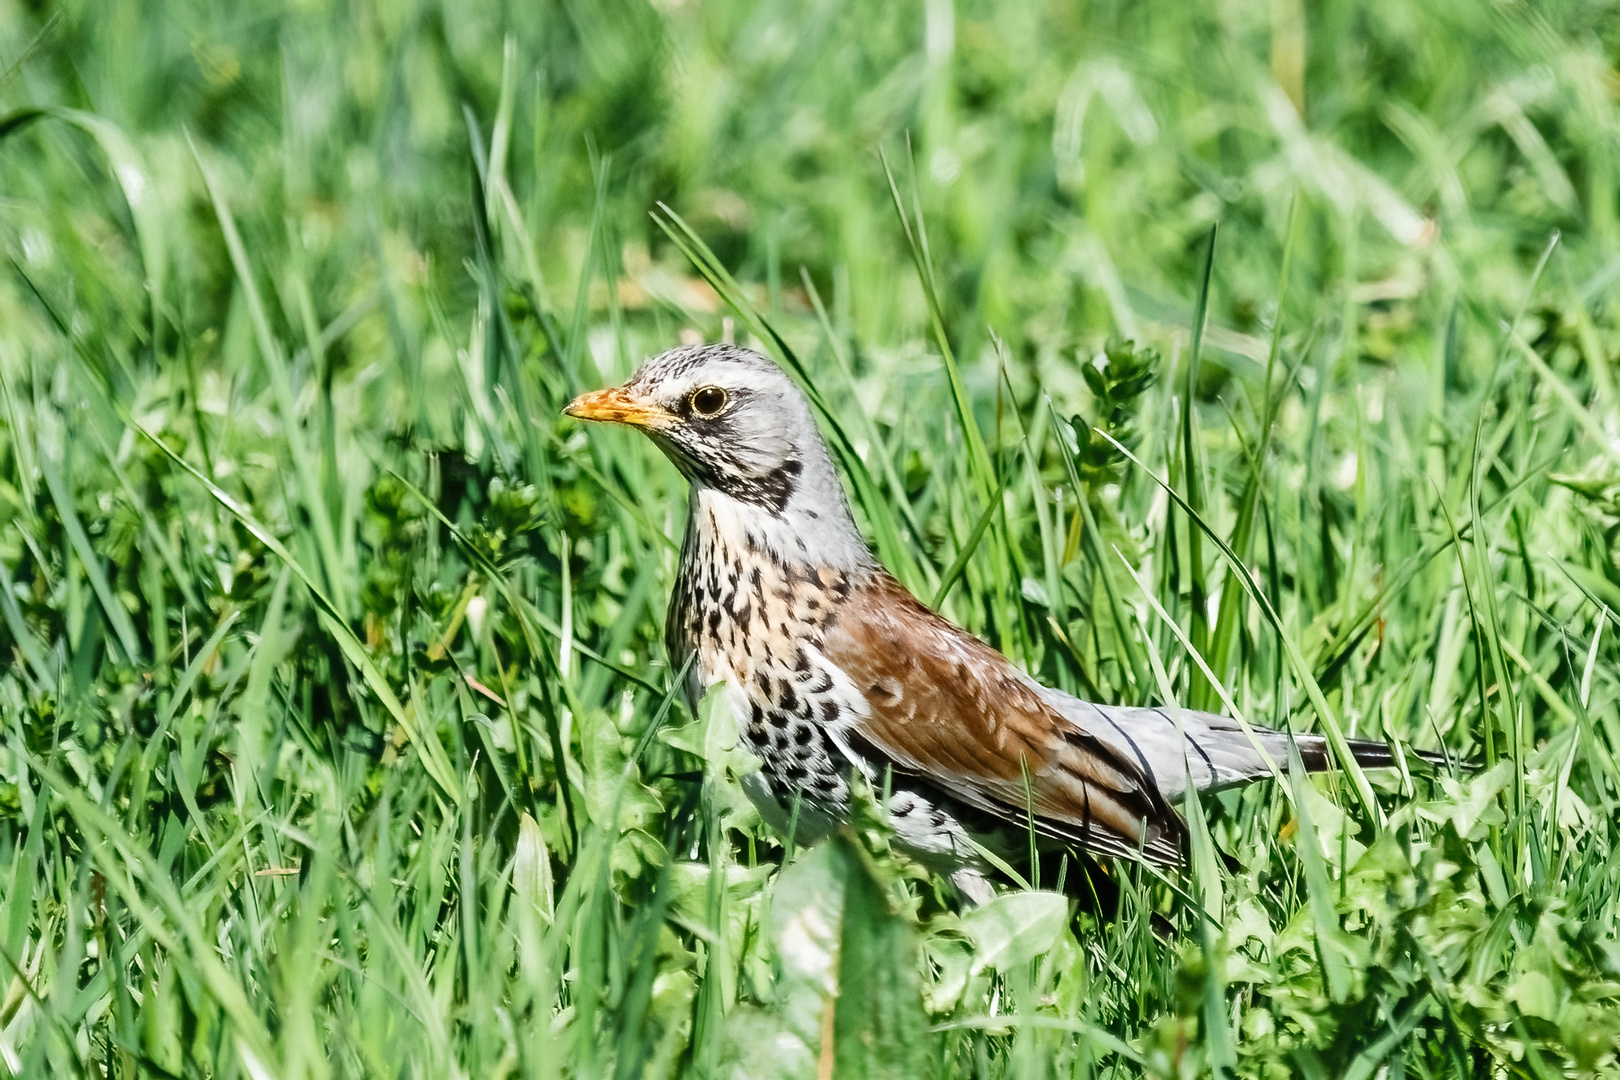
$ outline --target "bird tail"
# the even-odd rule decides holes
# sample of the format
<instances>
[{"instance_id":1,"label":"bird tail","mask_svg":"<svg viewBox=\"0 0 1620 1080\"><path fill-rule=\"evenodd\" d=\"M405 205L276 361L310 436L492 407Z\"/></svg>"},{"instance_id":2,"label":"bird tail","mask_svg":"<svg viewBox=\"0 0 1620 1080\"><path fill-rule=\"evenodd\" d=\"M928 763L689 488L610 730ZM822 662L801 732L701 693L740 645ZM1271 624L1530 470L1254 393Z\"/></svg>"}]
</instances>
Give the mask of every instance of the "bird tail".
<instances>
[{"instance_id":1,"label":"bird tail","mask_svg":"<svg viewBox=\"0 0 1620 1080\"><path fill-rule=\"evenodd\" d=\"M1270 776L1274 768L1287 769L1292 743L1308 773L1338 767L1326 738L1320 734L1292 733L1250 725L1248 730L1231 718L1185 709L1176 712L1162 707L1130 707L1099 705L1066 698L1059 702L1077 725L1115 747L1122 757L1137 762L1154 781L1165 798L1172 802L1180 798L1188 781L1201 790L1217 789ZM1351 738L1348 749L1357 763L1367 769L1397 766L1396 749L1382 742ZM1400 753L1409 763L1415 759L1430 766L1454 767L1459 763L1445 753L1401 747Z\"/></svg>"},{"instance_id":2,"label":"bird tail","mask_svg":"<svg viewBox=\"0 0 1620 1080\"><path fill-rule=\"evenodd\" d=\"M1359 765L1369 768L1395 767L1399 764L1393 747L1387 743L1363 739L1348 739L1347 743L1352 756ZM1335 766L1328 751L1328 741L1322 736L1296 736L1296 743L1300 746L1301 758L1308 772L1325 771ZM1443 751L1427 751L1404 746L1401 753L1409 759L1415 758L1433 767L1446 768L1458 763ZM1308 753L1304 742L1308 740L1311 745ZM1267 730L1267 734L1282 734Z\"/></svg>"}]
</instances>

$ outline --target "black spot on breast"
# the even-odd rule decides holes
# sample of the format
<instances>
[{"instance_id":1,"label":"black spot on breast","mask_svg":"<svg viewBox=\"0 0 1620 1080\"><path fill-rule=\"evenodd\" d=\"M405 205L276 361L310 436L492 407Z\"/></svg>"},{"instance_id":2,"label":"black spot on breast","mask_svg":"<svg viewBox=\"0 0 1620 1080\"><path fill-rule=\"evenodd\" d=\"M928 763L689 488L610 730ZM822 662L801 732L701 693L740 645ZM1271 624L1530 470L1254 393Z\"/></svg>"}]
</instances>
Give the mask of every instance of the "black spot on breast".
<instances>
[{"instance_id":1,"label":"black spot on breast","mask_svg":"<svg viewBox=\"0 0 1620 1080\"><path fill-rule=\"evenodd\" d=\"M797 650L794 665L794 670L801 673L810 671L810 661L807 653L802 648Z\"/></svg>"},{"instance_id":2,"label":"black spot on breast","mask_svg":"<svg viewBox=\"0 0 1620 1080\"><path fill-rule=\"evenodd\" d=\"M782 696L778 705L784 712L795 712L798 708L799 700L790 683L785 680L781 683Z\"/></svg>"},{"instance_id":3,"label":"black spot on breast","mask_svg":"<svg viewBox=\"0 0 1620 1080\"><path fill-rule=\"evenodd\" d=\"M773 684L769 675L763 670L758 670L755 675L755 680L762 694L768 699L773 698Z\"/></svg>"},{"instance_id":4,"label":"black spot on breast","mask_svg":"<svg viewBox=\"0 0 1620 1080\"><path fill-rule=\"evenodd\" d=\"M801 747L808 747L812 742L814 738L814 730L808 726L800 726L795 729L794 735L794 739L797 745Z\"/></svg>"},{"instance_id":5,"label":"black spot on breast","mask_svg":"<svg viewBox=\"0 0 1620 1080\"><path fill-rule=\"evenodd\" d=\"M835 723L839 716L840 710L836 701L830 699L822 702L820 708L823 722L829 724Z\"/></svg>"}]
</instances>

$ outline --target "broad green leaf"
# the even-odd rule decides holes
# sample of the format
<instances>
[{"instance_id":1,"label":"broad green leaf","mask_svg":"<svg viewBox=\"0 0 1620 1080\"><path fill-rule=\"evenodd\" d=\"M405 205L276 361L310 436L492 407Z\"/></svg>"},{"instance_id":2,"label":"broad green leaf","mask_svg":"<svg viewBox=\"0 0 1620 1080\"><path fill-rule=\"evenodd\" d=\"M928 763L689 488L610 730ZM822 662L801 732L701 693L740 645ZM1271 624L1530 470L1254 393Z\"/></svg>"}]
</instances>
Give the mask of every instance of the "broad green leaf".
<instances>
[{"instance_id":1,"label":"broad green leaf","mask_svg":"<svg viewBox=\"0 0 1620 1080\"><path fill-rule=\"evenodd\" d=\"M782 974L776 984L776 1008L786 1025L811 1046L819 1045L825 1014L839 990L839 954L845 905L846 883L843 875L844 863L833 843L816 844L780 874L770 892L769 933Z\"/></svg>"},{"instance_id":2,"label":"broad green leaf","mask_svg":"<svg viewBox=\"0 0 1620 1080\"><path fill-rule=\"evenodd\" d=\"M937 1057L936 1039L929 1031L917 972L918 954L915 930L910 923L892 910L889 898L865 862L865 856L850 839L839 837L832 842L845 884L843 919L839 943L838 986L834 1020L835 1076L857 1080L899 1080L934 1076Z\"/></svg>"},{"instance_id":3,"label":"broad green leaf","mask_svg":"<svg viewBox=\"0 0 1620 1080\"><path fill-rule=\"evenodd\" d=\"M553 916L555 907L551 862L544 836L533 816L526 812L520 816L518 839L513 868L513 889L519 901L528 905L549 922Z\"/></svg>"},{"instance_id":4,"label":"broad green leaf","mask_svg":"<svg viewBox=\"0 0 1620 1080\"><path fill-rule=\"evenodd\" d=\"M1556 1023L1559 1008L1558 995L1550 978L1541 971L1529 971L1519 976L1512 984L1508 991L1508 998L1515 1003L1524 1015Z\"/></svg>"},{"instance_id":5,"label":"broad green leaf","mask_svg":"<svg viewBox=\"0 0 1620 1080\"><path fill-rule=\"evenodd\" d=\"M1067 899L1059 894L1041 891L1021 891L1000 895L962 915L962 928L976 947L972 964L976 971L988 968L1003 972L1041 956L1055 947L1067 925L1069 908Z\"/></svg>"}]
</instances>

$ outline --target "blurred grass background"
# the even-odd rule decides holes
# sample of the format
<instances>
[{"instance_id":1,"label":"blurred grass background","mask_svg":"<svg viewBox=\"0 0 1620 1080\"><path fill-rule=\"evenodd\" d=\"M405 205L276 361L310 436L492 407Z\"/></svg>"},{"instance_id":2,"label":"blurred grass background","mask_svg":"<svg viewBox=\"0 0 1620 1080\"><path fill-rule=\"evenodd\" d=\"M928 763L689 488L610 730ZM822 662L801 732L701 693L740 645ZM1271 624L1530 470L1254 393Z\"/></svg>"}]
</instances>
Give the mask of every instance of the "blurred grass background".
<instances>
[{"instance_id":1,"label":"blurred grass background","mask_svg":"<svg viewBox=\"0 0 1620 1080\"><path fill-rule=\"evenodd\" d=\"M1617 15L1604 3L1270 1L1266 4L606 0L601 3L0 3L0 646L0 1067L22 1077L863 1076L1613 1076L1620 1029L1619 747L1620 471ZM1196 803L1187 872L1070 862L985 907L955 913L923 872L888 855L879 821L811 851L785 851L740 798L726 733L674 700L659 636L685 505L679 477L642 439L560 420L560 406L684 337L764 342L825 400L862 524L897 575L1045 680L1100 700L1234 707L1253 720L1439 748L1485 767L1270 783Z\"/></svg>"}]
</instances>

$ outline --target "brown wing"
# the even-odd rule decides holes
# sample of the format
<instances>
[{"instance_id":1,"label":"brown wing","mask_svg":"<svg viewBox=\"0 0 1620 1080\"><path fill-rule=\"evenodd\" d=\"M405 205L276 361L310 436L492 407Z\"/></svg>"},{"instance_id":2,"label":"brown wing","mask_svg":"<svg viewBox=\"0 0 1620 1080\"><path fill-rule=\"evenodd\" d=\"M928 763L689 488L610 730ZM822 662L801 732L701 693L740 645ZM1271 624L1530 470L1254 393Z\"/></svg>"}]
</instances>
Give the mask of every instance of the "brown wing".
<instances>
[{"instance_id":1,"label":"brown wing","mask_svg":"<svg viewBox=\"0 0 1620 1080\"><path fill-rule=\"evenodd\" d=\"M852 740L880 753L899 772L919 775L955 798L1020 826L1027 821L1026 767L1038 830L1084 844L1095 851L1162 862L1179 862L1181 822L1137 763L1126 759L1048 706L1035 685L997 652L927 609L888 574L880 572L850 594L825 632L824 651L866 697L870 715L851 730Z\"/></svg>"}]
</instances>

